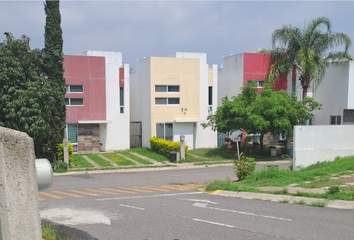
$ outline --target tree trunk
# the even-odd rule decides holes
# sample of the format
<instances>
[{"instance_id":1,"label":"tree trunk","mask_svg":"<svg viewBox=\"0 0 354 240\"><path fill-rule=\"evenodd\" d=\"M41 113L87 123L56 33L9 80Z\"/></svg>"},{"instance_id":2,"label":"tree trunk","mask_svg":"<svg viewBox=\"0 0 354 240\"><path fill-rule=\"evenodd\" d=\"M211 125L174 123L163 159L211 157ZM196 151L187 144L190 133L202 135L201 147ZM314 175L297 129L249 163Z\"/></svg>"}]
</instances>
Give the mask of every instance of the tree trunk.
<instances>
[{"instance_id":1,"label":"tree trunk","mask_svg":"<svg viewBox=\"0 0 354 240\"><path fill-rule=\"evenodd\" d=\"M307 97L307 92L308 88L303 86L302 96L302 100L306 99Z\"/></svg>"},{"instance_id":2,"label":"tree trunk","mask_svg":"<svg viewBox=\"0 0 354 240\"><path fill-rule=\"evenodd\" d=\"M262 132L260 135L260 148L263 152L263 139L264 135Z\"/></svg>"}]
</instances>

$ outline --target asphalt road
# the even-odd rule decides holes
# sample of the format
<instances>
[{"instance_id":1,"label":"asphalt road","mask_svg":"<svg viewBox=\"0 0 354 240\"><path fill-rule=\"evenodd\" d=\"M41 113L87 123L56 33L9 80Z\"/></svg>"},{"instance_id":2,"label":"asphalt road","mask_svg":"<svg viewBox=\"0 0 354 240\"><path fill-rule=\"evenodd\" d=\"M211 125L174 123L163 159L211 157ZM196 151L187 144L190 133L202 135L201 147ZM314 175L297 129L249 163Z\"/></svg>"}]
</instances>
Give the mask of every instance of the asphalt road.
<instances>
[{"instance_id":1,"label":"asphalt road","mask_svg":"<svg viewBox=\"0 0 354 240\"><path fill-rule=\"evenodd\" d=\"M325 208L320 208L298 205L268 202L268 201L238 199L206 194L197 190L198 186L214 179L235 178L232 167L206 167L199 169L156 171L128 173L86 174L55 177L54 187L45 193L40 193L40 208L42 218L61 224L63 229L68 232L76 239L98 239L102 240L135 239L163 240L174 239L204 239L299 239L354 239L354 214L352 210L344 210Z\"/></svg>"}]
</instances>

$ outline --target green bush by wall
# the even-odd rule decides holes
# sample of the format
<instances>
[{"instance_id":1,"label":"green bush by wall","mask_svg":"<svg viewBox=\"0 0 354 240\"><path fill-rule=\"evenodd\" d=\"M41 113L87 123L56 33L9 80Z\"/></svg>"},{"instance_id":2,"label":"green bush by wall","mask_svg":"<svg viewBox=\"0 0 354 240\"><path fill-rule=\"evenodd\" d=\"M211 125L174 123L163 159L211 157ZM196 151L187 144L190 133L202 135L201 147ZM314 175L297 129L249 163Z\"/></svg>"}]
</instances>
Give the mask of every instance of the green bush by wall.
<instances>
[{"instance_id":1,"label":"green bush by wall","mask_svg":"<svg viewBox=\"0 0 354 240\"><path fill-rule=\"evenodd\" d=\"M169 158L170 157L170 153L171 151L175 151L180 152L180 142L176 142L170 141L155 137L153 137L149 139L150 145L151 150L165 156ZM188 150L188 147L186 144L185 149L185 153L187 157Z\"/></svg>"}]
</instances>

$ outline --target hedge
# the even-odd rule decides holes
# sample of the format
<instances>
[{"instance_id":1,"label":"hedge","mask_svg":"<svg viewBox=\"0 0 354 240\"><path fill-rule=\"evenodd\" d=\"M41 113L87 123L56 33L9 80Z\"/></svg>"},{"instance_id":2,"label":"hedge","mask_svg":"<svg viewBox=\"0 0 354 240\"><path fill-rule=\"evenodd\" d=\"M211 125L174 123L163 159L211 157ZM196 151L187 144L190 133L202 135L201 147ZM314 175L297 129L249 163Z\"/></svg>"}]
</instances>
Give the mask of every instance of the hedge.
<instances>
[{"instance_id":1,"label":"hedge","mask_svg":"<svg viewBox=\"0 0 354 240\"><path fill-rule=\"evenodd\" d=\"M180 152L180 142L175 142L162 139L162 138L153 137L149 139L150 145L151 150L165 156L169 158L170 157L170 153L171 151L175 151ZM185 149L185 155L187 156L188 151L188 147L186 144Z\"/></svg>"}]
</instances>

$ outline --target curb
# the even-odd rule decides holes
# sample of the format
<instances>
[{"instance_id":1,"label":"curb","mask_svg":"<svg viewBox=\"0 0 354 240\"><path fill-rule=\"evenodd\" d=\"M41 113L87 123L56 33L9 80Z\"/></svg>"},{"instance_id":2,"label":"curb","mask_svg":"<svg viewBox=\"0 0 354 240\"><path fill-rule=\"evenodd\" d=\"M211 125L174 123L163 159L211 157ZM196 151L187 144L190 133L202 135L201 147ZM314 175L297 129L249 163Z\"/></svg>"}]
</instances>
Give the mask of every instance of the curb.
<instances>
[{"instance_id":1,"label":"curb","mask_svg":"<svg viewBox=\"0 0 354 240\"><path fill-rule=\"evenodd\" d=\"M278 195L263 193L240 192L227 191L217 190L210 194L221 196L246 199L257 200L262 200L276 202L288 201L290 203L294 203L302 201L307 205L311 205L312 203L319 202L323 202L327 203L325 207L331 208L342 209L347 209L354 210L354 201L334 200L315 198L301 197L285 195Z\"/></svg>"},{"instance_id":2,"label":"curb","mask_svg":"<svg viewBox=\"0 0 354 240\"><path fill-rule=\"evenodd\" d=\"M172 163L167 165L175 165L175 167L156 167L138 168L124 169L104 170L83 171L74 172L57 173L53 173L53 176L64 176L71 175L88 174L117 173L121 173L119 172L125 173L134 172L155 171L171 170L186 169L194 169L210 167L232 166L234 165L233 163L227 164L223 164L203 165L195 165L187 163L177 165Z\"/></svg>"},{"instance_id":3,"label":"curb","mask_svg":"<svg viewBox=\"0 0 354 240\"><path fill-rule=\"evenodd\" d=\"M126 172L133 172L154 171L170 170L185 169L194 169L210 167L232 166L234 166L234 163L213 164L209 165L205 164L201 165L194 165L194 163L183 163L179 164L173 163L169 163L165 165L172 165L176 167L152 167L154 166L143 168L136 168L124 169L102 170L83 171L58 173L53 173L53 176L66 176L70 175L89 174L115 173ZM290 161L287 161L282 160L278 161L267 161L257 162L257 165L261 165L260 166L272 164L273 165L279 163L290 163Z\"/></svg>"}]
</instances>

